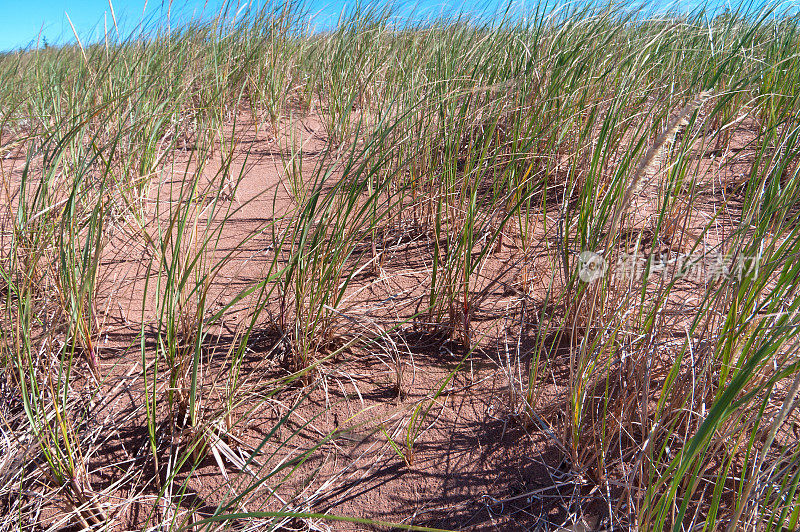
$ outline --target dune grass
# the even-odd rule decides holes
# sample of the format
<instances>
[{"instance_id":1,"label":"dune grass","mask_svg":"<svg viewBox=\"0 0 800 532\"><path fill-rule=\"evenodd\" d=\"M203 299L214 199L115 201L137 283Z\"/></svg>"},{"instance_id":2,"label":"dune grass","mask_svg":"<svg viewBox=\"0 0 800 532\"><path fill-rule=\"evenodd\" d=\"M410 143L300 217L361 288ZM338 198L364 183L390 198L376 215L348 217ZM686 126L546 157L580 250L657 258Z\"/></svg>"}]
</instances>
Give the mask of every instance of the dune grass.
<instances>
[{"instance_id":1,"label":"dune grass","mask_svg":"<svg viewBox=\"0 0 800 532\"><path fill-rule=\"evenodd\" d=\"M800 370L797 356L800 307L800 18L789 11L729 12L712 17L701 11L659 17L609 6L533 10L526 18L472 19L462 16L399 24L388 9L358 7L344 14L333 31L312 33L303 5L273 5L186 24L122 37L112 29L102 42L7 53L0 57L0 228L0 357L3 385L0 529L49 528L118 529L134 504L147 529L264 527L321 518L302 500L279 495L307 458L337 435L331 432L302 452L291 443L303 429L288 423L299 403L286 408L260 444L245 448L235 444L244 413L292 388L311 394L319 382L319 367L345 356L380 351L395 363L398 397L405 387L401 333L410 328L449 338L473 357L492 350L476 314L496 313L517 345L507 360L508 413L516 423L546 431L563 454L573 481L595 486L607 502L606 529L793 530L800 519L800 454L795 433ZM276 215L232 246L220 243L227 224L254 199L238 199L249 150L240 139L245 122L275 141L291 202L281 207L273 190ZM403 293L405 311L376 318L354 312L358 277L388 275L392 250L408 240L418 243L427 274L419 289ZM117 361L103 349L118 271L104 253L119 239L146 274L135 306L125 310L136 356ZM99 491L91 487L93 457L103 453L107 430L133 420L144 430L144 452L119 467L120 477ZM285 357L286 376L261 383L255 404L245 355L259 334L275 338L270 351ZM189 481L204 458L211 458L230 482L211 513L191 504ZM261 277L217 295L239 248L267 237ZM443 385L410 410L402 450L381 424L380 429L407 467L413 467L414 442ZM98 425L97 417L123 376L131 392L131 411ZM326 134L324 150L309 154L299 122L319 118ZM582 278L580 253L595 252L607 267L589 282ZM563 402L546 405L543 391L559 363ZM237 308L234 332L222 348L210 341ZM640 268L635 277L622 275L632 251ZM493 295L499 285L514 296L501 302ZM542 407L554 407L564 415L543 418ZM702 267L704 273L689 280L681 273ZM47 519L41 508L59 508Z\"/></svg>"}]
</instances>

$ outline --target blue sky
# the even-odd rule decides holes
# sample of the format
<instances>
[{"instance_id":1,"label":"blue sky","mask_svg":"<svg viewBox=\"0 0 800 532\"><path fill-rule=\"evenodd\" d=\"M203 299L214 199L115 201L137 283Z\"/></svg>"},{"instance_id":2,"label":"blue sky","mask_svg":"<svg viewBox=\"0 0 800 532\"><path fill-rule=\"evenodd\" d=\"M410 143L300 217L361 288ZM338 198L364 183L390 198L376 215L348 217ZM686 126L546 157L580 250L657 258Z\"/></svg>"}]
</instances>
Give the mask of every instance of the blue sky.
<instances>
[{"instance_id":1,"label":"blue sky","mask_svg":"<svg viewBox=\"0 0 800 532\"><path fill-rule=\"evenodd\" d=\"M71 21L83 43L100 41L104 33L104 27L113 32L114 28L108 0L0 0L0 50L7 51L34 46L38 43L61 44L75 41ZM113 8L120 30L124 35L140 26L143 19L150 28L156 20L165 23L169 10L173 25L178 24L182 17L213 16L225 0L112 0ZM508 0L484 0L472 2L468 0L413 0L400 4L405 12L409 12L415 7L417 14L431 15L444 11L455 11L459 10L484 12L500 5L505 5ZM318 15L317 19L321 25L334 20L345 5L351 4L356 0L311 0L306 2L309 11ZM517 8L535 4L536 0L512 0ZM701 0L677 0L680 6L690 6ZM653 0L664 5L670 0ZM250 0L255 3L269 0ZM729 2L732 0L716 0L720 2Z\"/></svg>"},{"instance_id":2,"label":"blue sky","mask_svg":"<svg viewBox=\"0 0 800 532\"><path fill-rule=\"evenodd\" d=\"M0 50L6 51L37 44L37 40L46 39L51 45L74 41L74 34L70 22L71 21L82 41L98 40L104 33L104 22L111 32L114 29L109 0L0 0L0 8L3 15L0 19ZM112 0L113 10L121 31L135 29L143 19L150 20L166 12L169 5L169 0ZM182 9L199 13L218 7L219 1L194 0L188 1L174 1L175 6L184 6Z\"/></svg>"},{"instance_id":3,"label":"blue sky","mask_svg":"<svg viewBox=\"0 0 800 532\"><path fill-rule=\"evenodd\" d=\"M121 32L125 34L141 26L143 19L151 28L155 20L165 22L168 12L175 24L183 17L214 16L225 0L110 0L65 0L0 0L3 15L0 19L0 52L33 46L46 40L50 45L75 41L73 25L82 42L99 41L104 34L105 28L114 32L111 4ZM409 8L413 5L428 13L463 5L467 9L483 9L488 3L498 5L502 0L483 0L479 3L466 0L451 2L444 0L413 0L404 4ZM310 13L316 14L319 21L334 21L343 8L356 0L305 0ZM231 0L230 5L247 4L248 0ZM270 0L249 0L257 5Z\"/></svg>"}]
</instances>

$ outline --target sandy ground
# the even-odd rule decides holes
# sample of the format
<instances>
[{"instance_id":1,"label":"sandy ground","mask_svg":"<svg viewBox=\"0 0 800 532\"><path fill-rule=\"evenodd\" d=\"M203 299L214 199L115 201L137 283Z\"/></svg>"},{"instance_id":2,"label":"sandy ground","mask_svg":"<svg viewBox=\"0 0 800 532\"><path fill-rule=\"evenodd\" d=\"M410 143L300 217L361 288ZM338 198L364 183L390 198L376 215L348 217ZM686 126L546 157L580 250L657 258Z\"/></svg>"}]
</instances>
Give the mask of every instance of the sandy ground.
<instances>
[{"instance_id":1,"label":"sandy ground","mask_svg":"<svg viewBox=\"0 0 800 532\"><path fill-rule=\"evenodd\" d=\"M523 423L519 415L518 380L525 380L536 342L537 315L552 274L546 256L556 237L540 228L536 244L524 253L512 234L487 260L475 289L486 294L473 311L474 338L481 338L471 355L456 341L425 327L408 323L391 335L395 344L384 349L350 348L319 366L309 387L294 385L273 396L269 382L290 373L274 330L265 324L254 333L243 367L242 404L234 408L231 447L244 453L256 446L294 405L290 418L266 447L297 456L327 435L335 433L276 493L307 511L459 530L529 530L549 524L572 522L580 507L589 526L602 522L611 509L589 475L572 474L555 434L561 434L568 367L569 339L548 363L543 389L536 406L541 421ZM154 300L141 297L146 283L156 279L140 231L153 232L182 187L184 170L195 166L187 149L151 186L145 205L145 226L122 220L105 247L99 291L102 392L93 402L93 429L100 435L89 453L92 489L135 499L120 508L121 529L134 528L147 519L143 512L158 486L151 480L143 493L129 494L120 479L155 476L147 445L138 333L145 322L145 340L153 344ZM268 129L256 130L243 113L232 173L243 176L235 194L226 200L231 213L210 255L227 261L211 285L209 308L219 308L247 285L265 277L271 259L272 227L296 206L285 179L282 163L285 150ZM383 328L412 315L430 283L431 238L414 232L409 222L409 233L387 243L379 268L367 268L354 279L338 325L341 338L352 338L365 328ZM736 223L734 192L720 187L744 164L720 164L721 156L701 154L698 172L709 176L699 193L688 225L700 230L714 214L717 226L698 246L710 246L724 238L726 229ZM219 328L211 331L204 391L207 412L219 408L228 366L226 355L249 312L247 299L228 310ZM185 504L210 515L229 485L248 477L226 459L224 476L218 463L209 455L189 482ZM386 433L402 445L415 407L431 404L407 464L387 442ZM292 125L303 130L308 165L325 148L326 138L320 119L312 116ZM660 190L655 179L637 206L637 230L648 230ZM284 524L288 529L372 530L370 526L312 520ZM694 241L661 242L666 253L688 252ZM254 498L245 510L274 509L277 502ZM460 362L460 368L437 399L426 402ZM678 316L690 309L678 289L674 310ZM747 137L733 143L741 160L746 156ZM220 160L210 160L204 174L214 176ZM21 154L15 168L4 175L18 175ZM397 366L403 369L398 395ZM688 283L684 295L697 287ZM367 251L352 260L365 260ZM7 157L6 171L15 161ZM289 447L276 447L288 439Z\"/></svg>"}]
</instances>

